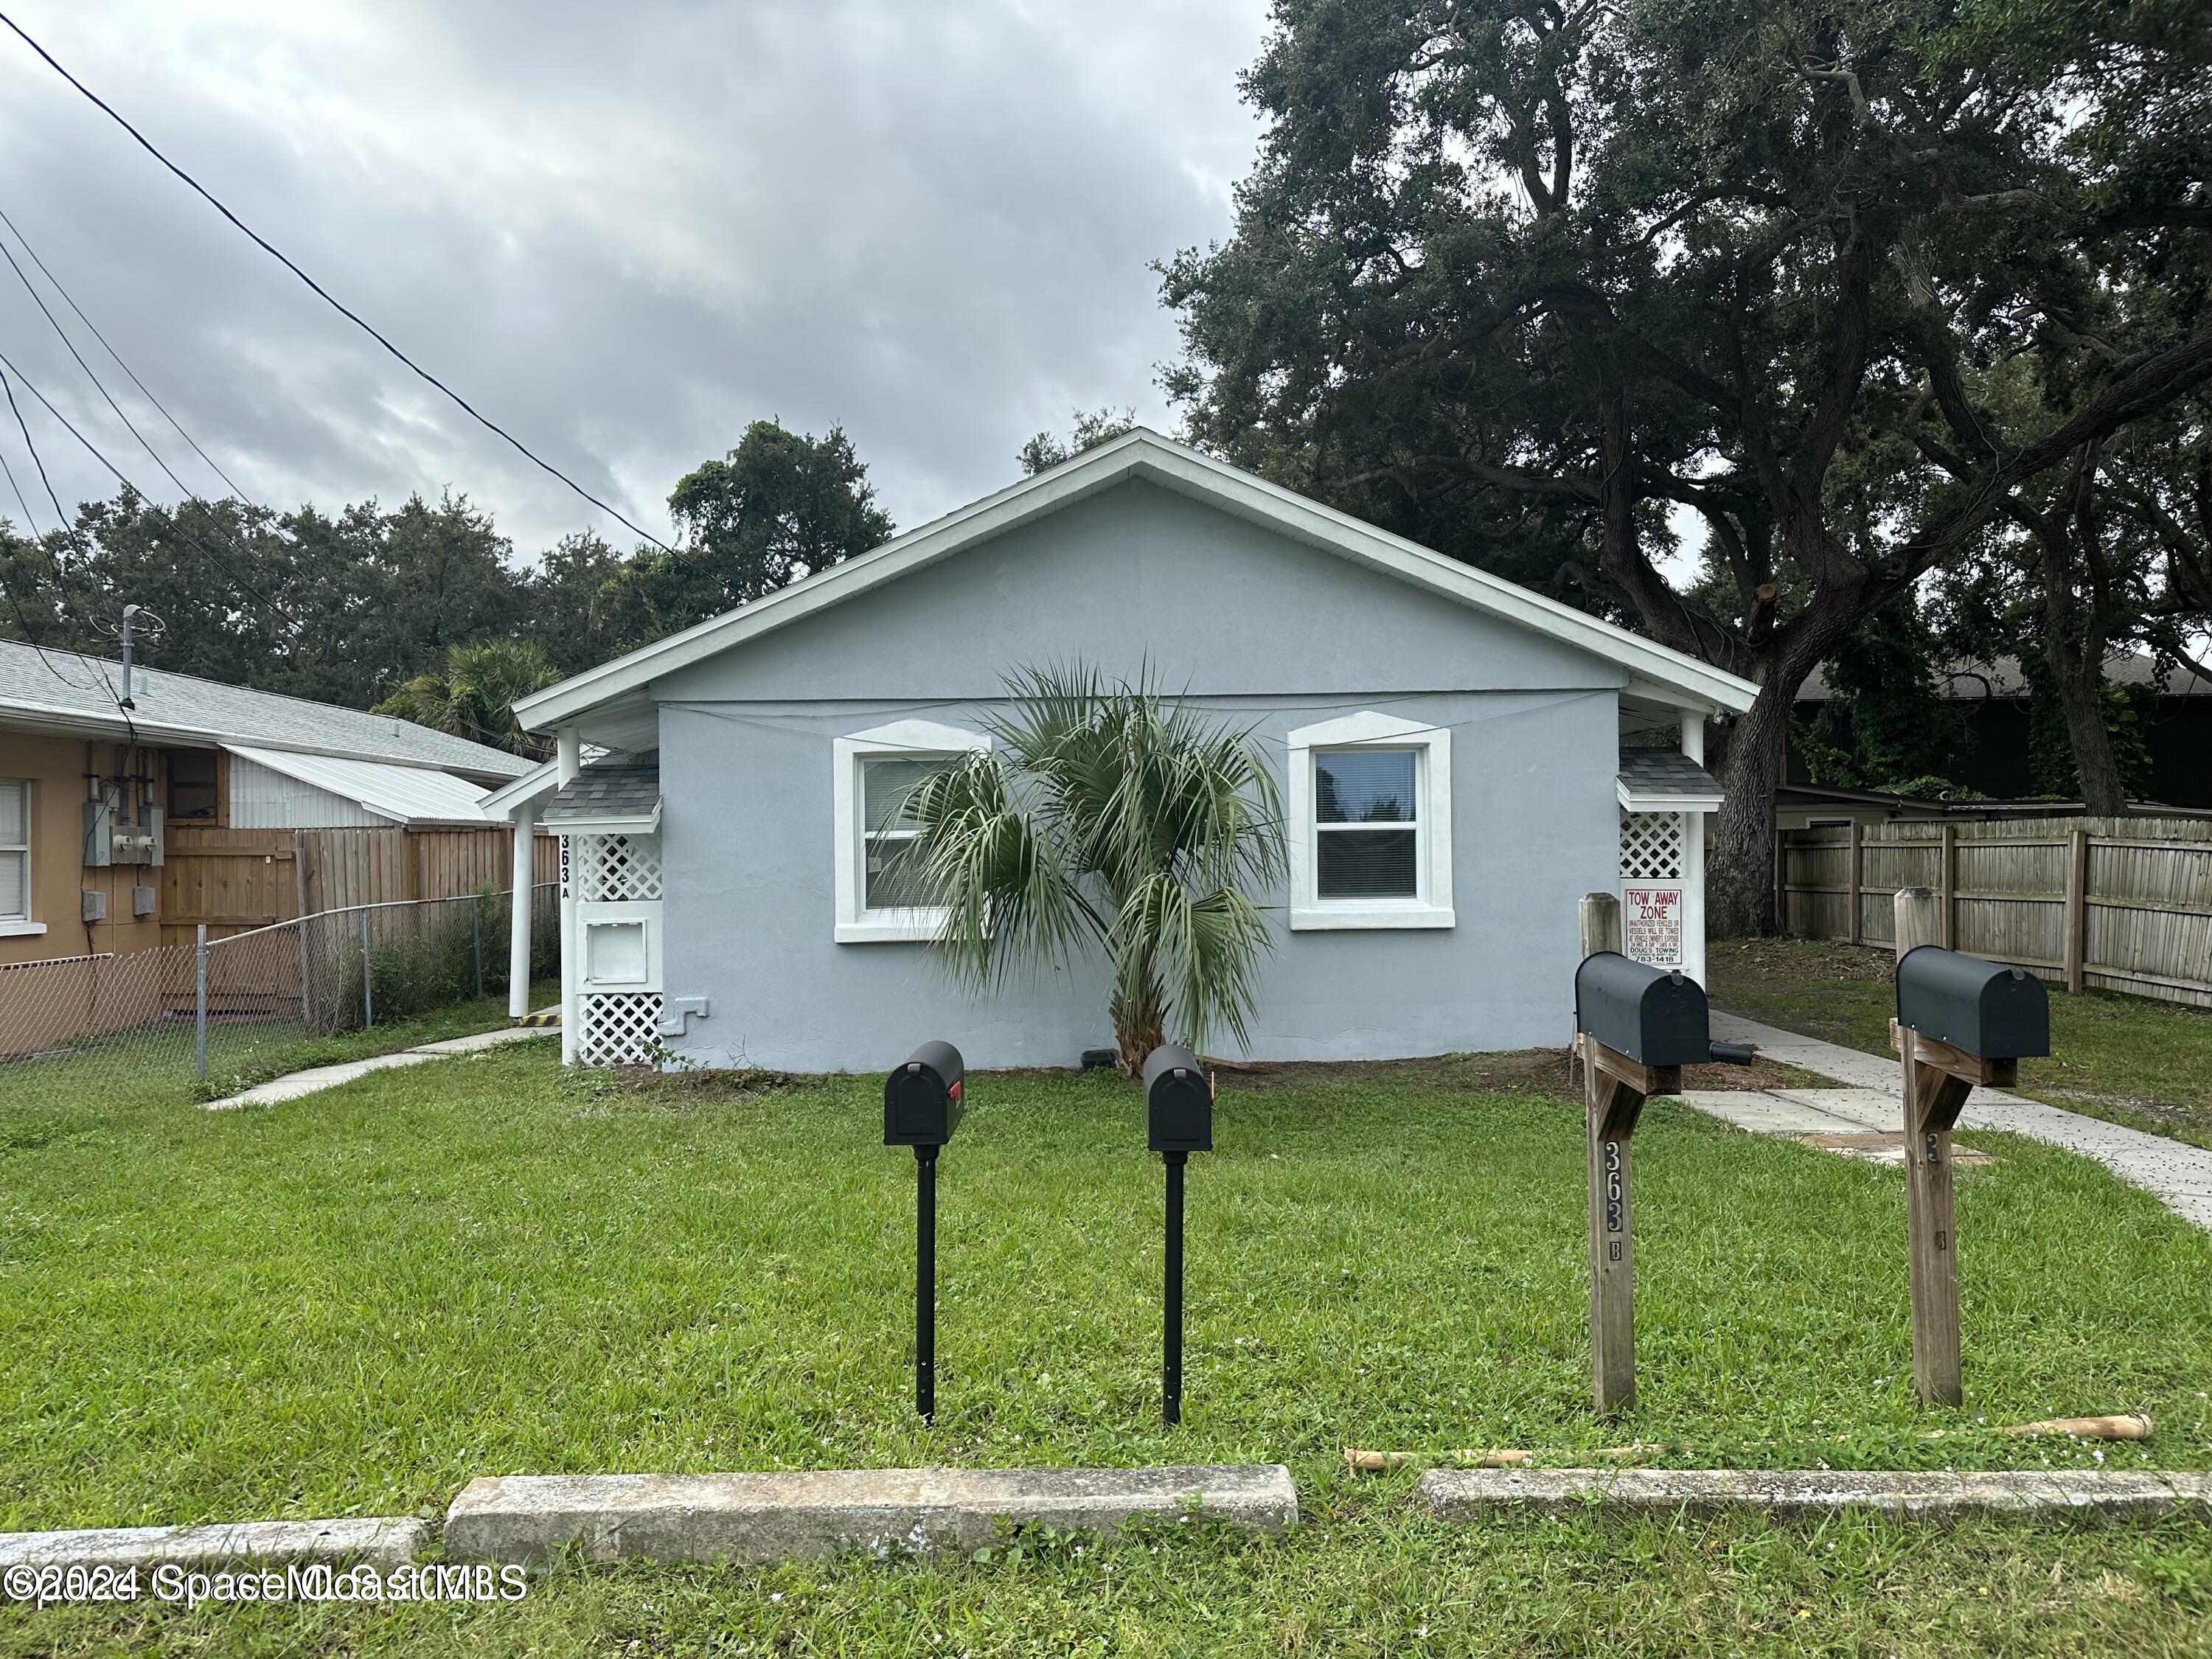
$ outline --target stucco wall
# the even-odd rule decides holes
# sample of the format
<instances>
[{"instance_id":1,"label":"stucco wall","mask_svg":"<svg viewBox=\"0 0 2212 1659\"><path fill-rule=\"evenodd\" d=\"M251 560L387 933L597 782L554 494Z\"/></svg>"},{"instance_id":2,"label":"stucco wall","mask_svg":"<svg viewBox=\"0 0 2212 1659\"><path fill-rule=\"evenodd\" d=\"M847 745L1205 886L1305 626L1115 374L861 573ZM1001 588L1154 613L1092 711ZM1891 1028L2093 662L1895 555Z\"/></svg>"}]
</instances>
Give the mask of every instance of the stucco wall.
<instances>
[{"instance_id":1,"label":"stucco wall","mask_svg":"<svg viewBox=\"0 0 2212 1659\"><path fill-rule=\"evenodd\" d=\"M46 927L44 933L0 936L0 963L19 963L106 951L125 952L159 944L159 918L132 919L131 890L134 883L158 886L160 871L149 866L86 866L82 854L86 744L78 739L0 730L0 777L32 781L31 920ZM108 894L108 920L88 928L82 920L82 892L90 889ZM103 743L94 745L96 767L105 775L116 768L116 746ZM145 763L158 774L159 757L151 755Z\"/></svg>"},{"instance_id":2,"label":"stucco wall","mask_svg":"<svg viewBox=\"0 0 2212 1659\"><path fill-rule=\"evenodd\" d=\"M659 684L664 851L669 873L664 947L666 994L710 997L714 1012L672 1046L698 1062L806 1070L882 1068L929 1036L949 1037L974 1065L1066 1065L1108 1040L1103 970L1089 957L1065 963L987 1001L953 990L924 945L833 941L832 738L905 717L970 726L1008 667L1079 658L1129 674L1141 665L1258 732L1279 770L1288 730L1365 707L1453 727L1455 928L1282 933L1267 967L1251 1052L1272 1058L1368 1058L1563 1043L1568 1034L1577 897L1614 880L1618 667L1356 567L1149 484L1131 483Z\"/></svg>"}]
</instances>

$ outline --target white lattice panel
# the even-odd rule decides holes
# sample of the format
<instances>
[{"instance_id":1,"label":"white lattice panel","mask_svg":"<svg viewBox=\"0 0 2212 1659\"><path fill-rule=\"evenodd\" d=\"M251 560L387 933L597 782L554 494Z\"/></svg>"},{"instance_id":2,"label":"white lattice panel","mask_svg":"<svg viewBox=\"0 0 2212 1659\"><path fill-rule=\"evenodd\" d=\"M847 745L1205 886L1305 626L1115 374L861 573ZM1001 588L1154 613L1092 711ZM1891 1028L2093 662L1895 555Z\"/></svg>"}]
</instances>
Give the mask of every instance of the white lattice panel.
<instances>
[{"instance_id":1,"label":"white lattice panel","mask_svg":"<svg viewBox=\"0 0 2212 1659\"><path fill-rule=\"evenodd\" d=\"M562 838L574 896L584 902L615 902L660 900L664 892L658 836L579 835Z\"/></svg>"},{"instance_id":2,"label":"white lattice panel","mask_svg":"<svg viewBox=\"0 0 2212 1659\"><path fill-rule=\"evenodd\" d=\"M1683 816L1674 812L1638 813L1624 811L1620 814L1620 875L1623 880L1680 880L1684 875Z\"/></svg>"},{"instance_id":3,"label":"white lattice panel","mask_svg":"<svg viewBox=\"0 0 2212 1659\"><path fill-rule=\"evenodd\" d=\"M586 993L578 998L580 1007L577 1057L581 1064L601 1066L655 1064L661 1048L658 1029L663 1001L659 993Z\"/></svg>"}]
</instances>

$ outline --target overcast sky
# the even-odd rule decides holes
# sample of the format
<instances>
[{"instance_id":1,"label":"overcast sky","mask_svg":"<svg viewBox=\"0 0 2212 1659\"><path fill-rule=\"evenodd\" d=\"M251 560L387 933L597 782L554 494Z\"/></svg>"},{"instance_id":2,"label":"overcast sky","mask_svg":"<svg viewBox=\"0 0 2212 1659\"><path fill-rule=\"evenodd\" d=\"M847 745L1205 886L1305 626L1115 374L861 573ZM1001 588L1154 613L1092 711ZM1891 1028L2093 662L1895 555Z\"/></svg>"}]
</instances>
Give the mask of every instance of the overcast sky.
<instances>
[{"instance_id":1,"label":"overcast sky","mask_svg":"<svg viewBox=\"0 0 2212 1659\"><path fill-rule=\"evenodd\" d=\"M243 218L495 421L659 535L674 480L764 416L811 433L842 422L896 521L908 527L1012 481L1021 441L1082 407L1133 405L1156 426L1173 422L1153 379L1178 342L1146 262L1227 234L1231 187L1249 167L1259 128L1235 90L1266 25L1262 0L0 0L5 11ZM141 378L248 495L277 508L456 489L490 509L526 558L577 527L634 539L413 379L169 174L12 36L0 31L0 207ZM5 265L0 264L0 349L149 494L179 493L112 416ZM222 487L80 329L80 348L171 467L198 491ZM24 411L64 503L112 493L112 480L35 404ZM0 442L43 528L52 518L3 409ZM0 514L21 516L0 481Z\"/></svg>"}]
</instances>

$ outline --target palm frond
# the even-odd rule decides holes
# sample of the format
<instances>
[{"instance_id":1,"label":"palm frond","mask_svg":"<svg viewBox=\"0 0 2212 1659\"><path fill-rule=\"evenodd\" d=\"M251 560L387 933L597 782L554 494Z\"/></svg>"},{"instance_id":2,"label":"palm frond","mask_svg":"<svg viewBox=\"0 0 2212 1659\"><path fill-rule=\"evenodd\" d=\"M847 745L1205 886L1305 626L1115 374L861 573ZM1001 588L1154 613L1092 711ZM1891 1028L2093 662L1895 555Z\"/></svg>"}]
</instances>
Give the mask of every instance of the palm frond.
<instances>
[{"instance_id":1,"label":"palm frond","mask_svg":"<svg viewBox=\"0 0 2212 1659\"><path fill-rule=\"evenodd\" d=\"M1255 894L1279 884L1286 870L1279 792L1250 728L1228 727L1189 702L1165 696L1148 666L1135 682L1107 683L1095 670L1078 663L1021 669L1006 679L1009 703L984 721L996 747L927 776L910 792L905 811L921 825L921 878L947 912L936 945L956 979L978 991L999 986L1017 968L1058 959L1088 936L1103 948L1111 965L1115 1015L1139 1024L1164 1012L1194 1044L1220 1029L1244 1042L1259 994L1259 962L1273 943Z\"/></svg>"}]
</instances>

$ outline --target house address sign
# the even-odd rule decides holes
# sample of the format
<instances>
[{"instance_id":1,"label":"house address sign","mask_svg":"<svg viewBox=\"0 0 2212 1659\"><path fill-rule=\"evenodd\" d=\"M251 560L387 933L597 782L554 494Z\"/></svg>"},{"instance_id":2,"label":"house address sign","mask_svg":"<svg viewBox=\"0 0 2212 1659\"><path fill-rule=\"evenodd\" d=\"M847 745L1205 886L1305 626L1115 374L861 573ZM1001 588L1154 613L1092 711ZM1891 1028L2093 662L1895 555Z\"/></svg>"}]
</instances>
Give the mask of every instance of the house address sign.
<instances>
[{"instance_id":1,"label":"house address sign","mask_svg":"<svg viewBox=\"0 0 2212 1659\"><path fill-rule=\"evenodd\" d=\"M1684 937L1684 887L1678 885L1625 885L1622 890L1623 953L1633 959L1653 966L1673 969L1686 966Z\"/></svg>"}]
</instances>

